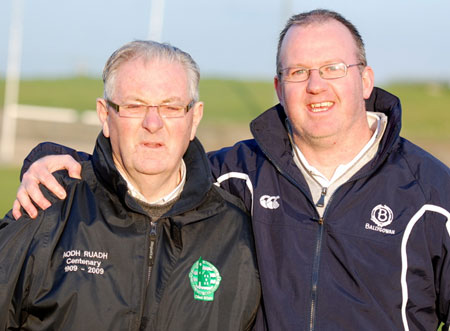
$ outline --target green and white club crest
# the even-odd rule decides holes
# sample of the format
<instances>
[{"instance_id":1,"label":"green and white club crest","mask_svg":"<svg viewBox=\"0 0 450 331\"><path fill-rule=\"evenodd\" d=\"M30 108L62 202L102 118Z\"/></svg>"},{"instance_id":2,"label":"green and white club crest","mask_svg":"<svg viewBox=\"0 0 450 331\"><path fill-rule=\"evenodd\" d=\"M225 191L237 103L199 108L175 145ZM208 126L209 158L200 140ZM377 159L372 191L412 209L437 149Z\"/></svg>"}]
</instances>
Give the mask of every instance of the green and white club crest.
<instances>
[{"instance_id":1,"label":"green and white club crest","mask_svg":"<svg viewBox=\"0 0 450 331\"><path fill-rule=\"evenodd\" d=\"M204 301L214 301L214 293L218 288L222 279L218 270L213 264L205 260L204 261L201 256L192 266L189 274L190 284L194 291L194 299Z\"/></svg>"}]
</instances>

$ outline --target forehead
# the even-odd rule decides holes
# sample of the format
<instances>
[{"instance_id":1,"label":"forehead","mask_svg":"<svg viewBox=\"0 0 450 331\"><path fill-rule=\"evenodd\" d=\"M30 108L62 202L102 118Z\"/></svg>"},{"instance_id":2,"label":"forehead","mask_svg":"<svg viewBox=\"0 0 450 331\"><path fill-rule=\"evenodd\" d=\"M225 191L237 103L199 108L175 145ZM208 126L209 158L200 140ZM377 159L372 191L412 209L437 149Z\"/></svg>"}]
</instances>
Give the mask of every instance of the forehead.
<instances>
[{"instance_id":1,"label":"forehead","mask_svg":"<svg viewBox=\"0 0 450 331\"><path fill-rule=\"evenodd\" d=\"M313 23L305 25L294 25L288 30L281 46L280 57L283 67L297 65L314 66L338 61L351 62L356 59L357 49L356 43L353 38L349 30L341 23L335 20L329 20L321 23Z\"/></svg>"},{"instance_id":2,"label":"forehead","mask_svg":"<svg viewBox=\"0 0 450 331\"><path fill-rule=\"evenodd\" d=\"M141 98L147 101L160 101L159 99L173 98L182 99L186 99L188 95L188 80L187 73L184 67L181 63L158 58L152 59L146 59L139 57L125 62L117 69L114 87L115 94L126 98Z\"/></svg>"}]
</instances>

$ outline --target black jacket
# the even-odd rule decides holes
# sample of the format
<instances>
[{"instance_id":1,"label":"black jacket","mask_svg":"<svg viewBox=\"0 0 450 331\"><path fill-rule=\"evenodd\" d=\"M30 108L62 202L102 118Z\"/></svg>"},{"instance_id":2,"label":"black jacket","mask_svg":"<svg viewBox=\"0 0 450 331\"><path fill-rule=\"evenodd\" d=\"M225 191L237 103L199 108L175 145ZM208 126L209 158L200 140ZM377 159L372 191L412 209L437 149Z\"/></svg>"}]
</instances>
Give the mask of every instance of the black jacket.
<instances>
[{"instance_id":1,"label":"black jacket","mask_svg":"<svg viewBox=\"0 0 450 331\"><path fill-rule=\"evenodd\" d=\"M251 328L260 302L260 287L250 221L239 200L212 184L208 162L198 140L191 142L184 158L187 169L186 183L180 198L170 210L152 228L149 218L136 201L127 194L127 186L113 164L109 140L100 133L92 160L83 162L82 181L62 176L68 195L65 200L59 200L47 194L53 204L49 209L40 212L37 220L23 219L19 222L12 221L11 215L0 223L0 329L69 330L244 330ZM154 251L154 261L149 260L150 250Z\"/></svg>"}]
</instances>

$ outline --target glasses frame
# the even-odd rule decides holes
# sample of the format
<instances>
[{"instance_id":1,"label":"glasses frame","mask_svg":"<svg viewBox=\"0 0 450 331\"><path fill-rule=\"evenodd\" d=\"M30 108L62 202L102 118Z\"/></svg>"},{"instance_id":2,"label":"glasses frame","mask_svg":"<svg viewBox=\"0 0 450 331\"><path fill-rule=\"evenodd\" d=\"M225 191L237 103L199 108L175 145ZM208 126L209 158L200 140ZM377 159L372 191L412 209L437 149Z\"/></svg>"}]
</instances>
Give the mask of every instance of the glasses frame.
<instances>
[{"instance_id":1,"label":"glasses frame","mask_svg":"<svg viewBox=\"0 0 450 331\"><path fill-rule=\"evenodd\" d=\"M120 111L120 107L123 107L133 105L133 104L118 105L109 99L104 99L107 105L115 110L119 116L119 117L126 118L144 118L148 112L149 108L156 108L157 110L158 115L162 118L181 118L185 116L190 109L194 106L196 102L195 100L191 100L186 106L182 107L184 111L183 115L179 116L172 116L174 117L169 116L161 115L160 111L160 107L162 106L166 106L166 104L157 105L153 105L135 104L146 108L146 112L141 116L123 116Z\"/></svg>"},{"instance_id":2,"label":"glasses frame","mask_svg":"<svg viewBox=\"0 0 450 331\"><path fill-rule=\"evenodd\" d=\"M338 62L336 63L332 63L323 65L317 68L312 68L296 67L292 67L284 68L280 70L280 75L283 81L286 82L292 82L294 83L307 81L310 77L311 71L314 70L318 70L319 74L322 79L329 80L337 79L342 78L346 76L348 71L348 68L361 65L365 66L366 65L362 62L348 65L343 62ZM328 66L336 65L340 65L340 64L344 65L345 71L343 75L338 77L328 78L323 77L321 69ZM305 79L301 80L296 80L286 79L284 74L283 73L291 69L297 69L304 69L307 73L307 77Z\"/></svg>"}]
</instances>

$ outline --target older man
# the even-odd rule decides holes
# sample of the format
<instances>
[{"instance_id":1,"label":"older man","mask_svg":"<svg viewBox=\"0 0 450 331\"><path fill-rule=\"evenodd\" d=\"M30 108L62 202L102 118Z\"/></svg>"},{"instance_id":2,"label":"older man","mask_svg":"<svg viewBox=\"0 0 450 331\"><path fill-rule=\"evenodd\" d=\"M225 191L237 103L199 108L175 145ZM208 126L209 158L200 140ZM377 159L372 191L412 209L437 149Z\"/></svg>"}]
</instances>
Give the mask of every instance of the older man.
<instances>
[{"instance_id":1,"label":"older man","mask_svg":"<svg viewBox=\"0 0 450 331\"><path fill-rule=\"evenodd\" d=\"M54 205L38 214L38 221L11 222L11 218L1 221L0 242L0 325L2 329L63 330L248 330L253 324L260 301L260 288L249 218L239 200L211 183L209 163L195 134L202 115L203 104L198 101L199 70L189 54L169 45L145 41L137 41L125 45L111 56L104 69L104 97L97 100L97 110L102 126L91 161L82 163L82 180L63 178L68 197L57 202L49 196Z\"/></svg>"},{"instance_id":2,"label":"older man","mask_svg":"<svg viewBox=\"0 0 450 331\"><path fill-rule=\"evenodd\" d=\"M278 48L275 84L280 104L268 110L251 123L254 140L245 141L209 155L214 175L222 187L242 198L252 215L262 285L267 327L271 330L434 330L442 321L448 329L450 321L450 170L426 152L400 136L401 108L398 98L375 87L373 71L367 64L363 41L354 25L337 13L325 10L317 10L293 16L281 33ZM24 187L36 196L37 189L32 187L33 178L44 178L49 172L37 165L34 169L38 175L28 174L24 185L19 193L19 200L28 205Z\"/></svg>"}]
</instances>

